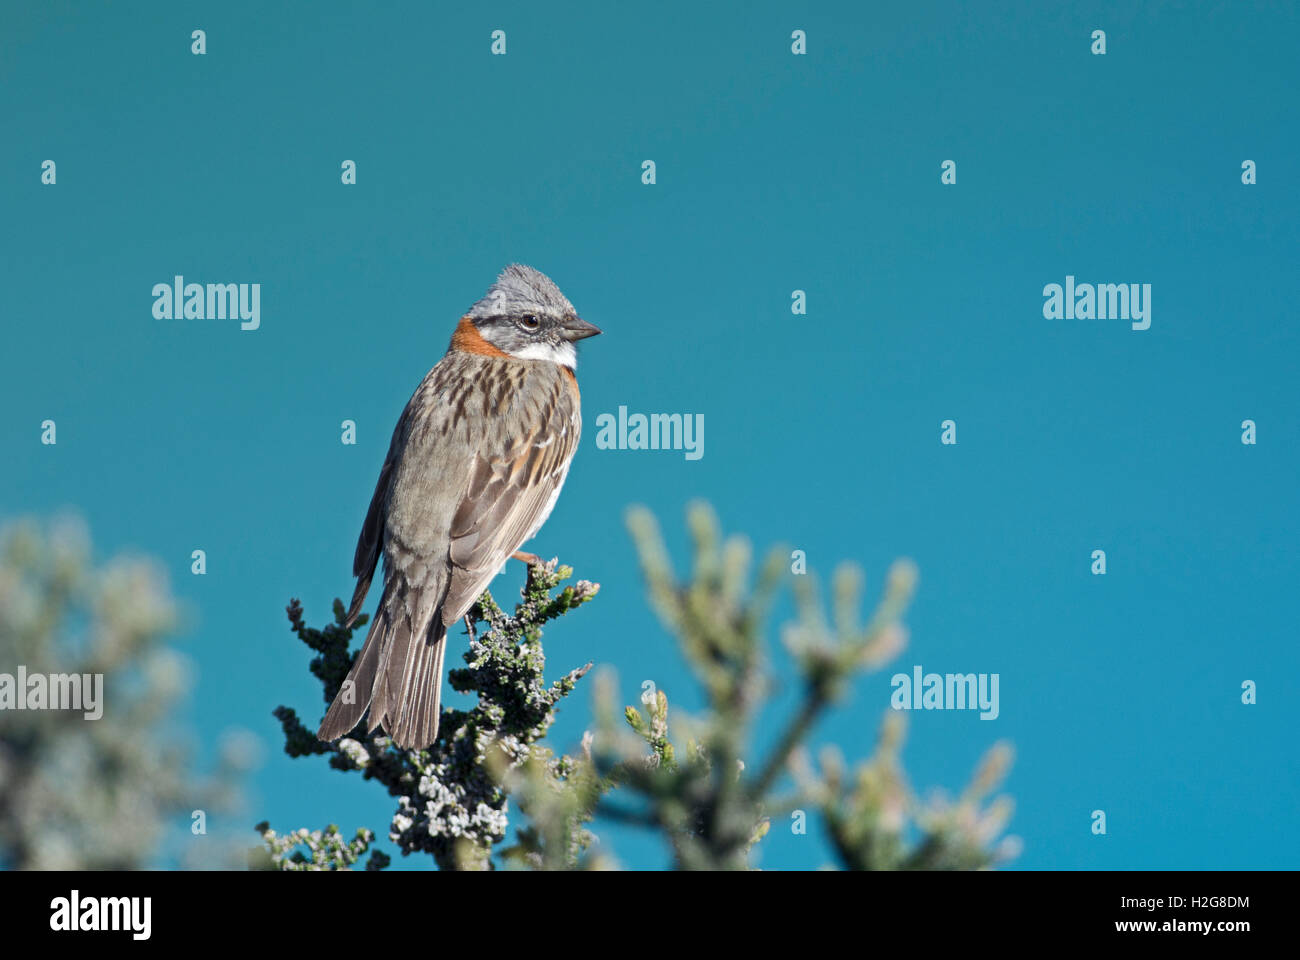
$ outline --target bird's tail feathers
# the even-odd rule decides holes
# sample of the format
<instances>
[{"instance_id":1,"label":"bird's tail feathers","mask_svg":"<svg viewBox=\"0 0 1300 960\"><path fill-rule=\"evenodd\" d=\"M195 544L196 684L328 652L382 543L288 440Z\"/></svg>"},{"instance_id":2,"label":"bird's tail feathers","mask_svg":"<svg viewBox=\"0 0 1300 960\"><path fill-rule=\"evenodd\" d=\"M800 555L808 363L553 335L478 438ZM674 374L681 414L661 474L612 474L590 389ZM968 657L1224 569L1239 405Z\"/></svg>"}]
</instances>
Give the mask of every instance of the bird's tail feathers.
<instances>
[{"instance_id":1,"label":"bird's tail feathers","mask_svg":"<svg viewBox=\"0 0 1300 960\"><path fill-rule=\"evenodd\" d=\"M318 738L323 741L332 741L350 732L360 721L372 699L375 678L385 631L384 617L377 617L372 623L361 652L328 710L317 733Z\"/></svg>"},{"instance_id":2,"label":"bird's tail feathers","mask_svg":"<svg viewBox=\"0 0 1300 960\"><path fill-rule=\"evenodd\" d=\"M400 749L424 749L436 739L439 727L442 672L444 659L446 627L442 624L440 609L422 610L418 591L406 591L392 595L386 593L374 618L361 653L322 722L317 736L328 742L349 733L370 708L369 731L382 726Z\"/></svg>"},{"instance_id":3,"label":"bird's tail feathers","mask_svg":"<svg viewBox=\"0 0 1300 960\"><path fill-rule=\"evenodd\" d=\"M404 749L418 749L428 746L436 739L439 727L442 674L445 649L445 630L438 610L421 611L417 598L412 597L396 617L393 631L378 668L370 719L371 731L381 724L397 746Z\"/></svg>"}]
</instances>

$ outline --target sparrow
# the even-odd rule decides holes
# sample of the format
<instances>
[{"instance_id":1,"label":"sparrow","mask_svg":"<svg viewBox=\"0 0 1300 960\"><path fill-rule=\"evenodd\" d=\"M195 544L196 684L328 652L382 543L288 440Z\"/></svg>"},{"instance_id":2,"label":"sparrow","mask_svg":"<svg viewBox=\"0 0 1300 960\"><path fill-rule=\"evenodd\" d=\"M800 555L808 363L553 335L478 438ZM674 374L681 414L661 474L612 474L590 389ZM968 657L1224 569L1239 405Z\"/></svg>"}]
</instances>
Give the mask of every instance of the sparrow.
<instances>
[{"instance_id":1,"label":"sparrow","mask_svg":"<svg viewBox=\"0 0 1300 960\"><path fill-rule=\"evenodd\" d=\"M540 563L518 549L539 531L555 505L579 442L581 422L575 342L602 332L579 316L552 280L531 267L512 263L458 322L446 353L419 384L399 418L360 533L352 567L357 582L345 624L350 627L359 614L382 553L383 592L362 648L316 735L329 742L353 731L369 708L369 733L381 727L401 749L420 749L434 742L439 730L441 682L447 629L465 616L509 557Z\"/></svg>"}]
</instances>

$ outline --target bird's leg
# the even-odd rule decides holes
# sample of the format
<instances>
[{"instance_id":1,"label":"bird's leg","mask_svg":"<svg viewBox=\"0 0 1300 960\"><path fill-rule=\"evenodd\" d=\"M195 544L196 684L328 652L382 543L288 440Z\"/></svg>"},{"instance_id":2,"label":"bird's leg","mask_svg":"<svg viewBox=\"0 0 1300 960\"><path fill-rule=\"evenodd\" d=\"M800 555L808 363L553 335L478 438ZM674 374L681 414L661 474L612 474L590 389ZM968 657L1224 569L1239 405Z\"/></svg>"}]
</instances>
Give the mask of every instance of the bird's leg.
<instances>
[{"instance_id":1,"label":"bird's leg","mask_svg":"<svg viewBox=\"0 0 1300 960\"><path fill-rule=\"evenodd\" d=\"M543 565L543 560L535 554L520 551L516 551L512 557L525 563L530 566L539 566Z\"/></svg>"}]
</instances>

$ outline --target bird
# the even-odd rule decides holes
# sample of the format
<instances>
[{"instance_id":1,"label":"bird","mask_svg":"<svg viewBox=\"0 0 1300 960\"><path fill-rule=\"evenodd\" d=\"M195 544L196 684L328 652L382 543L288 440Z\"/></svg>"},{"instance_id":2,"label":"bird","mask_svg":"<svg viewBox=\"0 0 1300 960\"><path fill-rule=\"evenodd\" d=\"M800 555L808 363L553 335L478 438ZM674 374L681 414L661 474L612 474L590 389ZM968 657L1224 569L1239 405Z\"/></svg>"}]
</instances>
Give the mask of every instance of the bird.
<instances>
[{"instance_id":1,"label":"bird","mask_svg":"<svg viewBox=\"0 0 1300 960\"><path fill-rule=\"evenodd\" d=\"M534 268L512 262L458 321L446 352L421 381L399 417L361 529L353 561L356 585L344 626L351 627L362 608L381 555L383 559L382 594L361 650L319 726L318 739L329 743L351 732L369 709L368 733L381 728L400 749L424 749L438 738L446 630L466 616L493 577L512 556L529 563L541 562L519 548L537 533L554 508L578 446L581 429L580 396L576 376L577 342L603 331L583 319L551 279Z\"/></svg>"}]
</instances>

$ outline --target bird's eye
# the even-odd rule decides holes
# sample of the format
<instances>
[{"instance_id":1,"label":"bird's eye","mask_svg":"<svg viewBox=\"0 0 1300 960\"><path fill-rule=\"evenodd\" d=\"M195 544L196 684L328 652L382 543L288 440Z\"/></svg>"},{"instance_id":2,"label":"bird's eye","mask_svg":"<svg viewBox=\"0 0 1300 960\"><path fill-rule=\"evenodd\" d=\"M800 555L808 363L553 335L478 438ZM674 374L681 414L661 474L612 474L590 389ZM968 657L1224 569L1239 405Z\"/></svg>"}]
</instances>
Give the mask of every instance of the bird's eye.
<instances>
[{"instance_id":1,"label":"bird's eye","mask_svg":"<svg viewBox=\"0 0 1300 960\"><path fill-rule=\"evenodd\" d=\"M540 318L535 315L525 315L520 318L520 325L528 330L536 330L540 325Z\"/></svg>"}]
</instances>

